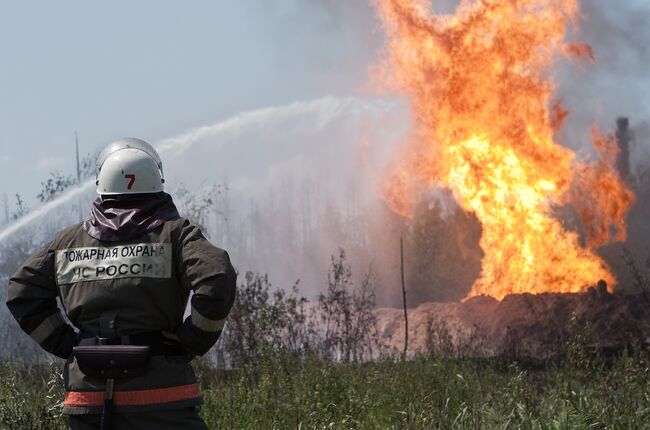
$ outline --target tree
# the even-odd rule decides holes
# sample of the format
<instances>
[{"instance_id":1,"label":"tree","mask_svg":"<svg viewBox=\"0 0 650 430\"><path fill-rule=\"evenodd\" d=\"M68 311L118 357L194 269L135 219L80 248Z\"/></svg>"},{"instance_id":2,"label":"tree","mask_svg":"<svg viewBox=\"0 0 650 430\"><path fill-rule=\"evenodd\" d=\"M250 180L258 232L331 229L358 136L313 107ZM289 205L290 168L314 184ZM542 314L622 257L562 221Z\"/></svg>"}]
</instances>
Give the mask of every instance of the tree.
<instances>
[{"instance_id":1,"label":"tree","mask_svg":"<svg viewBox=\"0 0 650 430\"><path fill-rule=\"evenodd\" d=\"M6 194L3 194L3 199L4 219L4 224L9 223L10 219L10 212L9 207L8 198Z\"/></svg>"},{"instance_id":2,"label":"tree","mask_svg":"<svg viewBox=\"0 0 650 430\"><path fill-rule=\"evenodd\" d=\"M50 177L45 182L41 182L42 190L37 197L42 202L48 202L54 199L58 195L65 191L68 188L76 183L75 179L69 175L63 175L58 171L50 172Z\"/></svg>"},{"instance_id":3,"label":"tree","mask_svg":"<svg viewBox=\"0 0 650 430\"><path fill-rule=\"evenodd\" d=\"M80 164L79 170L81 180L92 177L95 173L95 159L98 157L87 154L81 159Z\"/></svg>"},{"instance_id":4,"label":"tree","mask_svg":"<svg viewBox=\"0 0 650 430\"><path fill-rule=\"evenodd\" d=\"M369 270L363 278L360 286L356 288L353 278L351 267L347 264L345 251L340 247L338 257L332 256L328 280L327 291L318 295L317 308L321 325L324 329L322 347L326 358L345 361L358 361L373 357L373 346L379 345L379 336L377 326L377 319L374 313L375 305L375 296L373 290L371 274Z\"/></svg>"},{"instance_id":5,"label":"tree","mask_svg":"<svg viewBox=\"0 0 650 430\"><path fill-rule=\"evenodd\" d=\"M24 201L19 193L15 194L16 201L15 205L16 207L14 211L11 216L12 220L16 220L20 218L28 212L28 208L24 202Z\"/></svg>"},{"instance_id":6,"label":"tree","mask_svg":"<svg viewBox=\"0 0 650 430\"><path fill-rule=\"evenodd\" d=\"M479 245L481 234L480 225L473 215L468 215L459 209L446 212L441 203L434 199L429 201L423 201L414 208L413 218L407 222L404 240L405 254L409 256L405 261L406 276L409 287L409 305L413 306L430 301L457 301L465 297L474 281L480 273L480 263L482 255Z\"/></svg>"},{"instance_id":7,"label":"tree","mask_svg":"<svg viewBox=\"0 0 650 430\"><path fill-rule=\"evenodd\" d=\"M177 198L179 209L183 214L200 228L206 236L209 236L208 225L210 210L215 201L215 197L221 191L216 187L210 187L201 189L195 192L191 192L182 184L180 184L175 194Z\"/></svg>"}]
</instances>

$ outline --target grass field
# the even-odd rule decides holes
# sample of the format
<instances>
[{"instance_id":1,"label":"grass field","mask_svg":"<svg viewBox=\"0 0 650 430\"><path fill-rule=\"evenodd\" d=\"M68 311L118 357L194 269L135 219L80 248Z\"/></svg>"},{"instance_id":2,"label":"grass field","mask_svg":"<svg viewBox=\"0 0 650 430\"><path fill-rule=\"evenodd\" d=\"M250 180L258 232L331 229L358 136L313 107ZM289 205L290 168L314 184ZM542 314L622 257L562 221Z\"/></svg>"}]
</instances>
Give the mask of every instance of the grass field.
<instances>
[{"instance_id":1,"label":"grass field","mask_svg":"<svg viewBox=\"0 0 650 430\"><path fill-rule=\"evenodd\" d=\"M314 358L301 359L277 356L253 367L225 372L214 371L199 362L196 367L206 397L202 413L211 428L222 429L633 429L650 428L650 356L646 351L624 355L607 364L577 354L563 362L540 369L524 369L519 365L502 361L480 361L421 358L405 362L386 360L369 363L333 363ZM5 429L64 429L67 425L58 408L63 396L60 374L57 365L29 366L6 363L0 367L0 422Z\"/></svg>"},{"instance_id":2,"label":"grass field","mask_svg":"<svg viewBox=\"0 0 650 430\"><path fill-rule=\"evenodd\" d=\"M431 351L420 357L404 361L393 352L386 352L376 334L373 297L364 287L355 290L349 286L349 273L342 259L334 261L329 287L314 304L321 312L309 316L307 302L296 290L272 290L265 276L247 274L221 339L211 357L229 370L217 370L201 358L193 363L204 392L203 416L211 429L623 429L650 429L650 350L632 347L615 358L605 358L595 350L588 329L573 319L571 335L561 349L561 359L545 365L530 365L514 356L488 360L454 359L444 358ZM2 429L65 429L67 420L59 413L64 392L59 364L29 366L18 362L0 363L0 425Z\"/></svg>"}]
</instances>

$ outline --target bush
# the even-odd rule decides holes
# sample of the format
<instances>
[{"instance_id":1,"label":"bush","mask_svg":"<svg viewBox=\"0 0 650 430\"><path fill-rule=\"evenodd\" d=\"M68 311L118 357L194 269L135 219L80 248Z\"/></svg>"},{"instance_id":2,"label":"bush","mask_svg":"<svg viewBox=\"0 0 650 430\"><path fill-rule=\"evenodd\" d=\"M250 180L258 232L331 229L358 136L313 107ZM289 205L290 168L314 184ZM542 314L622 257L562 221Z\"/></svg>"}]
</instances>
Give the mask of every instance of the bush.
<instances>
[{"instance_id":1,"label":"bush","mask_svg":"<svg viewBox=\"0 0 650 430\"><path fill-rule=\"evenodd\" d=\"M564 360L533 368L507 359L481 360L462 359L462 350L452 346L447 327L430 327L429 354L407 361L383 357L373 312L374 300L370 275L364 276L356 287L343 250L332 261L326 289L313 304L299 294L296 283L288 292L273 288L266 275L247 273L238 290L238 296L217 351L218 369L206 357L193 362L203 390L205 402L202 413L210 428L257 429L571 429L611 429L644 428L650 420L650 352L636 346L607 361L594 349L589 328L573 318ZM60 415L59 405L63 398L61 375L57 364L31 365L6 362L0 366L0 428L66 429L66 419Z\"/></svg>"},{"instance_id":2,"label":"bush","mask_svg":"<svg viewBox=\"0 0 650 430\"><path fill-rule=\"evenodd\" d=\"M274 363L281 357L293 356L303 359L316 355L326 360L339 361L358 361L372 359L382 351L376 325L374 292L369 271L363 278L359 287L355 286L351 267L346 262L345 252L341 249L337 258L333 256L325 292L319 295L316 302L312 303L298 293L298 282L287 292L282 289L274 289L267 276L250 272L246 273L243 284L239 286L236 299L221 340L221 345L214 354L217 363L222 367L245 367L254 372L262 362Z\"/></svg>"},{"instance_id":3,"label":"bush","mask_svg":"<svg viewBox=\"0 0 650 430\"><path fill-rule=\"evenodd\" d=\"M374 314L375 304L375 296L372 289L371 276L369 272L364 276L360 287L356 288L352 279L352 269L346 263L345 251L341 248L338 258L333 257L328 278L327 291L318 296L318 317L321 324L322 332L321 352L324 357L339 361L357 361L373 358L373 353L381 347L377 330L377 320Z\"/></svg>"},{"instance_id":4,"label":"bush","mask_svg":"<svg viewBox=\"0 0 650 430\"><path fill-rule=\"evenodd\" d=\"M222 350L220 350L220 364L225 365L256 367L261 362L267 359L272 361L276 357L289 353L304 357L309 354L316 343L314 324L310 318L306 307L307 299L298 295L297 282L288 293L281 289L273 291L267 276L248 272L245 276L245 283L239 287L233 308L229 316L227 326L222 337Z\"/></svg>"}]
</instances>

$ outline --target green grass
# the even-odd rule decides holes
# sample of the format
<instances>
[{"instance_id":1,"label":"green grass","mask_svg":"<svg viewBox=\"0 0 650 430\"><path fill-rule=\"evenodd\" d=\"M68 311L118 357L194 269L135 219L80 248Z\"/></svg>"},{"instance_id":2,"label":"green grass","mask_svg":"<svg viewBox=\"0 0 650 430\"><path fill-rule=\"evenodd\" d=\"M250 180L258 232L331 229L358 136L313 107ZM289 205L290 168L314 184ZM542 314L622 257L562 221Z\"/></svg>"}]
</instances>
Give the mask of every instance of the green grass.
<instances>
[{"instance_id":1,"label":"green grass","mask_svg":"<svg viewBox=\"0 0 650 430\"><path fill-rule=\"evenodd\" d=\"M609 368L579 369L568 365L533 371L523 371L515 365L506 366L500 363L422 359L406 362L389 361L361 364L335 364L312 361L297 362L289 366L262 366L256 376L235 372L225 379L216 380L204 376L206 399L204 415L211 428L292 429L440 429L629 429L650 428L650 382L647 355L623 356Z\"/></svg>"},{"instance_id":2,"label":"green grass","mask_svg":"<svg viewBox=\"0 0 650 430\"><path fill-rule=\"evenodd\" d=\"M58 365L29 365L7 362L0 364L0 428L9 430L28 429L66 429L66 420L61 416L59 404L63 401L63 379Z\"/></svg>"},{"instance_id":3,"label":"green grass","mask_svg":"<svg viewBox=\"0 0 650 430\"><path fill-rule=\"evenodd\" d=\"M348 363L336 364L315 359L297 360L281 357L245 370L218 372L201 365L197 366L205 396L203 415L211 428L226 429L530 429L633 429L650 428L650 383L649 356L647 352L638 352L620 358L606 366L602 364L569 362L539 370L524 370L516 365L496 361L442 360L422 358L406 362L388 360L372 363ZM6 363L0 366L0 426L7 429L66 429L57 407L63 396L60 374L56 366L29 366Z\"/></svg>"}]
</instances>

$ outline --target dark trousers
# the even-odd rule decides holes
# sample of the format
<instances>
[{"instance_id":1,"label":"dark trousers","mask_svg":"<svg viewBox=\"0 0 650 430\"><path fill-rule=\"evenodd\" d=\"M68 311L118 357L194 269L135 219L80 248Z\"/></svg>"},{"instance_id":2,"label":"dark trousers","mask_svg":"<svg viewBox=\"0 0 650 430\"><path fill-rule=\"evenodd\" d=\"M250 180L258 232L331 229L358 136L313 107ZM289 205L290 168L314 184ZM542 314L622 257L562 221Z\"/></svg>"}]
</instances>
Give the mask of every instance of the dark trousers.
<instances>
[{"instance_id":1,"label":"dark trousers","mask_svg":"<svg viewBox=\"0 0 650 430\"><path fill-rule=\"evenodd\" d=\"M122 414L114 413L112 417L112 426L111 430L150 430L154 429L167 430L185 429L190 430L208 430L207 426L199 414L199 408L195 407L180 409L159 411L140 413L134 413ZM69 421L71 430L96 430L100 428L100 423L101 415L93 414L85 415L69 415Z\"/></svg>"}]
</instances>

